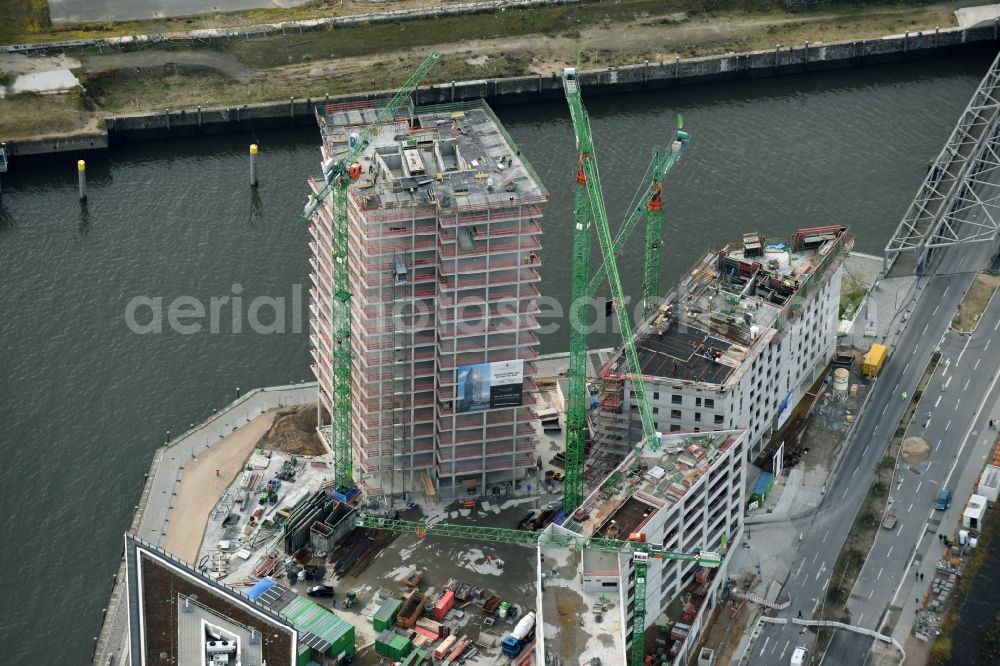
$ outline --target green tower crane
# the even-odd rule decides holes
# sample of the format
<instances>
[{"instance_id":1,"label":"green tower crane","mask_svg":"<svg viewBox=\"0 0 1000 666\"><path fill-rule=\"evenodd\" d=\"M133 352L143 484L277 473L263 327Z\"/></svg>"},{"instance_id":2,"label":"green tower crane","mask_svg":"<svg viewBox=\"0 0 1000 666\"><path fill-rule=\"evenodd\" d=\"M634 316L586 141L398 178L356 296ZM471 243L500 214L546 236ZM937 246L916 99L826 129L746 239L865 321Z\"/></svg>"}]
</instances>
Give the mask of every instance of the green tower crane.
<instances>
[{"instance_id":1,"label":"green tower crane","mask_svg":"<svg viewBox=\"0 0 1000 666\"><path fill-rule=\"evenodd\" d=\"M581 305L589 290L590 230L592 224L596 227L612 297L613 306L621 331L626 357L633 376L632 383L643 429L643 440L640 445L658 448L659 443L646 393L615 257L614 243L611 237L603 197L588 115L582 102L575 68L565 68L563 75L563 85L576 136L579 164L574 202L572 301L570 309L570 351L564 495L564 512L568 515L579 506L583 498L586 432L586 363L587 357L586 332Z\"/></svg>"},{"instance_id":2,"label":"green tower crane","mask_svg":"<svg viewBox=\"0 0 1000 666\"><path fill-rule=\"evenodd\" d=\"M645 643L645 608L647 568L651 559L659 559L697 562L700 566L712 568L722 565L723 557L719 552L703 550L691 551L669 550L658 544L646 543L643 534L633 534L626 540L586 536L570 532L534 531L447 524L433 524L370 516L359 516L354 520L357 527L413 534L419 537L434 536L467 539L479 542L510 543L533 547L561 548L573 550L594 550L611 553L631 555L635 574L633 616L633 636L630 666L643 666Z\"/></svg>"},{"instance_id":3,"label":"green tower crane","mask_svg":"<svg viewBox=\"0 0 1000 666\"><path fill-rule=\"evenodd\" d=\"M659 252L650 252L650 248L656 250L662 229L662 202L663 184L666 174L680 159L690 140L688 134L678 129L675 142L668 148L658 148L654 151L651 182L643 195L619 229L613 241L614 254L616 258L620 255L621 250L640 220L647 218L644 264L644 277L648 272L655 276L659 275ZM653 305L647 310L644 306L644 316L651 314L659 295L659 283L658 279L648 285L644 279L643 288L644 304L652 301ZM605 275L606 269L603 262L589 282L588 295L594 295ZM648 221L654 209L661 214L659 221L653 229ZM678 117L678 128L683 124ZM651 263L656 261L656 266L652 268Z\"/></svg>"},{"instance_id":4,"label":"green tower crane","mask_svg":"<svg viewBox=\"0 0 1000 666\"><path fill-rule=\"evenodd\" d=\"M424 77L441 56L438 52L431 52L385 106L378 112L374 121L360 136L352 148L324 174L325 183L318 195L311 195L303 211L303 219L310 220L321 204L332 194L334 287L333 309L334 329L334 368L331 374L334 379L333 413L334 445L334 477L338 492L346 494L353 490L351 404L353 395L352 380L351 325L351 297L348 260L347 201L350 183L360 172L360 166L356 162L374 139L383 125L394 117L396 109L406 102Z\"/></svg>"}]
</instances>

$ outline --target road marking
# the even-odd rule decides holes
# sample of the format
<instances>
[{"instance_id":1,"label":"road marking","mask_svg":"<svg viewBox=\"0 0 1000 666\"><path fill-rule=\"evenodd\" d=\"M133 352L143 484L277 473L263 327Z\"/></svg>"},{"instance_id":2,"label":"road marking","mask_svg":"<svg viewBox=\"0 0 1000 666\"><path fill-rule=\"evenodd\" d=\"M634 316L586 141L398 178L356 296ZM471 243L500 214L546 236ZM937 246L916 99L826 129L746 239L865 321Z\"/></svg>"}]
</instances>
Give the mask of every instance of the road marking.
<instances>
[{"instance_id":1,"label":"road marking","mask_svg":"<svg viewBox=\"0 0 1000 666\"><path fill-rule=\"evenodd\" d=\"M772 648L771 653L774 654L778 645L777 640Z\"/></svg>"},{"instance_id":2,"label":"road marking","mask_svg":"<svg viewBox=\"0 0 1000 666\"><path fill-rule=\"evenodd\" d=\"M933 463L933 461L929 462L928 463L927 468L925 473L929 471ZM940 444L940 439L938 444L939 446Z\"/></svg>"},{"instance_id":3,"label":"road marking","mask_svg":"<svg viewBox=\"0 0 1000 666\"><path fill-rule=\"evenodd\" d=\"M801 571L804 564L804 558L800 563L795 575L796 579L798 577Z\"/></svg>"},{"instance_id":4,"label":"road marking","mask_svg":"<svg viewBox=\"0 0 1000 666\"><path fill-rule=\"evenodd\" d=\"M870 601L873 597L874 591L874 587L870 592L869 597L869 599Z\"/></svg>"},{"instance_id":5,"label":"road marking","mask_svg":"<svg viewBox=\"0 0 1000 666\"><path fill-rule=\"evenodd\" d=\"M880 569L876 577L876 580L879 580L884 570L884 568L880 568ZM859 621L860 623L860 618Z\"/></svg>"},{"instance_id":6,"label":"road marking","mask_svg":"<svg viewBox=\"0 0 1000 666\"><path fill-rule=\"evenodd\" d=\"M907 363L904 367L903 371L904 375L907 370L909 365L909 362L907 362Z\"/></svg>"},{"instance_id":7,"label":"road marking","mask_svg":"<svg viewBox=\"0 0 1000 666\"><path fill-rule=\"evenodd\" d=\"M987 350L990 344L992 339L988 339L985 346L984 347L984 351Z\"/></svg>"},{"instance_id":8,"label":"road marking","mask_svg":"<svg viewBox=\"0 0 1000 666\"><path fill-rule=\"evenodd\" d=\"M766 636L765 639L764 645L763 645L759 654L759 656L762 656L769 642L769 637Z\"/></svg>"},{"instance_id":9,"label":"road marking","mask_svg":"<svg viewBox=\"0 0 1000 666\"><path fill-rule=\"evenodd\" d=\"M936 314L939 308L939 306L937 306L932 313L932 316Z\"/></svg>"},{"instance_id":10,"label":"road marking","mask_svg":"<svg viewBox=\"0 0 1000 666\"><path fill-rule=\"evenodd\" d=\"M942 440L939 440L935 446L935 449L933 450L937 451L939 448L942 442Z\"/></svg>"},{"instance_id":11,"label":"road marking","mask_svg":"<svg viewBox=\"0 0 1000 666\"><path fill-rule=\"evenodd\" d=\"M789 646L790 642L790 640L786 640L785 647L784 645L780 658L779 656L779 661L783 661L784 657L785 654Z\"/></svg>"},{"instance_id":12,"label":"road marking","mask_svg":"<svg viewBox=\"0 0 1000 666\"><path fill-rule=\"evenodd\" d=\"M949 420L946 425L945 427L945 431L947 431L949 429L951 422L951 420Z\"/></svg>"},{"instance_id":13,"label":"road marking","mask_svg":"<svg viewBox=\"0 0 1000 666\"><path fill-rule=\"evenodd\" d=\"M971 379L967 379L963 387L963 392L967 390L969 385L971 381Z\"/></svg>"},{"instance_id":14,"label":"road marking","mask_svg":"<svg viewBox=\"0 0 1000 666\"><path fill-rule=\"evenodd\" d=\"M947 285L945 290L942 295L942 299L945 297L950 289L950 285Z\"/></svg>"},{"instance_id":15,"label":"road marking","mask_svg":"<svg viewBox=\"0 0 1000 666\"><path fill-rule=\"evenodd\" d=\"M883 409L882 414L884 416L887 410L887 406L889 405L885 405Z\"/></svg>"},{"instance_id":16,"label":"road marking","mask_svg":"<svg viewBox=\"0 0 1000 666\"><path fill-rule=\"evenodd\" d=\"M862 455L863 457L866 455L869 448L869 444L866 444L865 448Z\"/></svg>"},{"instance_id":17,"label":"road marking","mask_svg":"<svg viewBox=\"0 0 1000 666\"><path fill-rule=\"evenodd\" d=\"M956 401L955 406L955 410L958 411L959 406L961 399L962 398L957 398Z\"/></svg>"},{"instance_id":18,"label":"road marking","mask_svg":"<svg viewBox=\"0 0 1000 666\"><path fill-rule=\"evenodd\" d=\"M819 578L821 574L825 569L825 560L821 565L820 569L816 574L815 580L818 581Z\"/></svg>"},{"instance_id":19,"label":"road marking","mask_svg":"<svg viewBox=\"0 0 1000 666\"><path fill-rule=\"evenodd\" d=\"M915 493L919 493L919 490L922 484L922 479L919 483L918 481L918 485L916 490Z\"/></svg>"},{"instance_id":20,"label":"road marking","mask_svg":"<svg viewBox=\"0 0 1000 666\"><path fill-rule=\"evenodd\" d=\"M845 499L846 497L847 491L848 493L848 488L845 488L845 490L842 496L842 499Z\"/></svg>"},{"instance_id":21,"label":"road marking","mask_svg":"<svg viewBox=\"0 0 1000 666\"><path fill-rule=\"evenodd\" d=\"M907 512L910 512L912 509L913 505L912 501L907 510Z\"/></svg>"},{"instance_id":22,"label":"road marking","mask_svg":"<svg viewBox=\"0 0 1000 666\"><path fill-rule=\"evenodd\" d=\"M945 389L947 389L950 384L950 382L952 378L953 377L949 376L944 386Z\"/></svg>"},{"instance_id":23,"label":"road marking","mask_svg":"<svg viewBox=\"0 0 1000 666\"><path fill-rule=\"evenodd\" d=\"M981 356L976 362L974 366L974 370L978 369L978 367L982 359Z\"/></svg>"},{"instance_id":24,"label":"road marking","mask_svg":"<svg viewBox=\"0 0 1000 666\"><path fill-rule=\"evenodd\" d=\"M828 529L823 538L823 539L824 544L829 534L829 530Z\"/></svg>"},{"instance_id":25,"label":"road marking","mask_svg":"<svg viewBox=\"0 0 1000 666\"><path fill-rule=\"evenodd\" d=\"M886 554L887 559L891 556L891 552L892 552L894 546L890 546L889 550L887 552L887 556Z\"/></svg>"},{"instance_id":26,"label":"road marking","mask_svg":"<svg viewBox=\"0 0 1000 666\"><path fill-rule=\"evenodd\" d=\"M814 557L812 561L813 566L814 565L816 560L818 556L818 550L814 555Z\"/></svg>"},{"instance_id":27,"label":"road marking","mask_svg":"<svg viewBox=\"0 0 1000 666\"><path fill-rule=\"evenodd\" d=\"M934 405L935 408L937 408L943 396L939 395Z\"/></svg>"},{"instance_id":28,"label":"road marking","mask_svg":"<svg viewBox=\"0 0 1000 666\"><path fill-rule=\"evenodd\" d=\"M966 342L962 349L955 362L956 367L960 363L961 359L968 347L971 341L972 337L971 335L966 341Z\"/></svg>"},{"instance_id":29,"label":"road marking","mask_svg":"<svg viewBox=\"0 0 1000 666\"><path fill-rule=\"evenodd\" d=\"M860 626L862 618L863 618L864 613L861 613L859 616L858 621L858 625Z\"/></svg>"},{"instance_id":30,"label":"road marking","mask_svg":"<svg viewBox=\"0 0 1000 666\"><path fill-rule=\"evenodd\" d=\"M997 331L1000 326L1000 320L998 320L998 321L994 328L994 331Z\"/></svg>"},{"instance_id":31,"label":"road marking","mask_svg":"<svg viewBox=\"0 0 1000 666\"><path fill-rule=\"evenodd\" d=\"M855 476L858 470L859 466L858 465L852 474L852 479Z\"/></svg>"},{"instance_id":32,"label":"road marking","mask_svg":"<svg viewBox=\"0 0 1000 666\"><path fill-rule=\"evenodd\" d=\"M826 591L829 583L831 579L829 578L827 578L822 587L822 591Z\"/></svg>"}]
</instances>

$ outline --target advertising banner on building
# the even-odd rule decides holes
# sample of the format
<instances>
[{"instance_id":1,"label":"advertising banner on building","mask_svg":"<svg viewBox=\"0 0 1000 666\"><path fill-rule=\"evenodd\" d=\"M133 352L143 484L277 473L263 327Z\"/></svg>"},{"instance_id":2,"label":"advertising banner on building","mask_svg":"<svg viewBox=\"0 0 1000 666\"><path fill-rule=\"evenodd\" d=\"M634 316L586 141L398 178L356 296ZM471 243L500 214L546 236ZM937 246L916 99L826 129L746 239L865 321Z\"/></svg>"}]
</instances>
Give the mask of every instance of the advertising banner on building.
<instances>
[{"instance_id":1,"label":"advertising banner on building","mask_svg":"<svg viewBox=\"0 0 1000 666\"><path fill-rule=\"evenodd\" d=\"M496 408L521 406L523 385L523 360L512 360L459 366L456 373L457 395L457 412L463 412L483 410Z\"/></svg>"}]
</instances>

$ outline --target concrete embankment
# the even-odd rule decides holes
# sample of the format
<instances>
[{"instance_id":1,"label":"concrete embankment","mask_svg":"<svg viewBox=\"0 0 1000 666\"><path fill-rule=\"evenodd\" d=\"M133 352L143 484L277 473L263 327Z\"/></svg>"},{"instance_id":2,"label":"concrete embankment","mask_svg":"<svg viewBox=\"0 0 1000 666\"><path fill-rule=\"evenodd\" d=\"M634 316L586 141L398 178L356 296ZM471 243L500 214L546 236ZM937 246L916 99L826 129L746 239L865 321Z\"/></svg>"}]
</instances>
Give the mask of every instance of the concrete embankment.
<instances>
[{"instance_id":1,"label":"concrete embankment","mask_svg":"<svg viewBox=\"0 0 1000 666\"><path fill-rule=\"evenodd\" d=\"M174 512L174 498L185 467L190 462L216 445L223 444L222 439L271 409L313 403L316 398L316 382L303 384L254 389L234 401L155 452L133 519L128 531L154 545L163 546L167 533L166 526ZM94 664L119 664L127 633L126 592L124 583L125 573L123 561L116 575L99 636L95 642Z\"/></svg>"},{"instance_id":2,"label":"concrete embankment","mask_svg":"<svg viewBox=\"0 0 1000 666\"><path fill-rule=\"evenodd\" d=\"M866 40L778 48L771 50L667 61L580 72L581 84L587 95L615 94L716 82L773 77L964 54L997 48L998 23L972 28L952 28ZM9 142L8 153L16 162L43 159L47 155L57 155L61 160L121 142L215 134L314 124L313 106L322 102L353 102L384 98L385 91L317 98L292 98L287 101L216 108L178 109L153 114L106 116L104 134L74 140L58 139ZM431 105L483 98L495 106L558 100L563 96L560 77L554 74L444 83L420 87L413 96L418 105Z\"/></svg>"}]
</instances>

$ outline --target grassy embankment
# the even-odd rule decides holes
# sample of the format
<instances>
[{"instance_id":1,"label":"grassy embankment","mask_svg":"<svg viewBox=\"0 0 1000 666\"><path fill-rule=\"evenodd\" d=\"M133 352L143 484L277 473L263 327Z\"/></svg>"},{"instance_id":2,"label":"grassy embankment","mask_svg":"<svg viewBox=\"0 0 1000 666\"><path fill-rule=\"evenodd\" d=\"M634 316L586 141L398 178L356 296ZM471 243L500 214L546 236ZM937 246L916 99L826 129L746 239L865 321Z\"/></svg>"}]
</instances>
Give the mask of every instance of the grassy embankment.
<instances>
[{"instance_id":1,"label":"grassy embankment","mask_svg":"<svg viewBox=\"0 0 1000 666\"><path fill-rule=\"evenodd\" d=\"M152 68L121 67L110 71L95 65L102 57L90 49L78 54L82 64L78 73L88 93L82 96L55 96L49 103L60 127L105 113L147 112L198 106L231 105L391 88L402 82L432 45L444 53L425 83L554 72L579 58L585 67L608 66L767 48L779 42L786 45L869 37L954 24L951 5L918 6L891 4L863 7L846 5L809 12L788 13L777 0L622 0L614 3L588 2L575 5L360 26L224 42L185 50L213 57L220 53L254 70L250 83L240 82L213 66L169 65ZM31 41L194 28L206 25L236 25L335 13L323 3L290 10L264 10L215 16L94 26L45 26L47 14L37 13L17 29L7 28L0 41ZM53 122L14 100L0 100L0 138L52 131ZM0 4L32 6L43 4L41 0L0 0ZM392 3L391 8L441 3L432 1L416 0ZM353 13L372 10L370 5L358 6Z\"/></svg>"}]
</instances>

